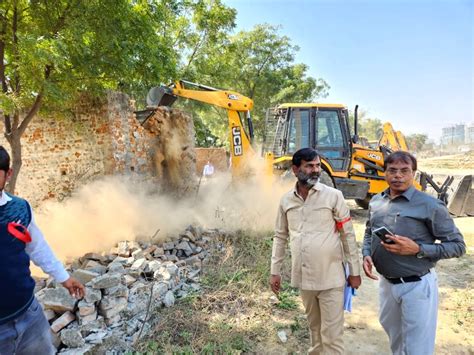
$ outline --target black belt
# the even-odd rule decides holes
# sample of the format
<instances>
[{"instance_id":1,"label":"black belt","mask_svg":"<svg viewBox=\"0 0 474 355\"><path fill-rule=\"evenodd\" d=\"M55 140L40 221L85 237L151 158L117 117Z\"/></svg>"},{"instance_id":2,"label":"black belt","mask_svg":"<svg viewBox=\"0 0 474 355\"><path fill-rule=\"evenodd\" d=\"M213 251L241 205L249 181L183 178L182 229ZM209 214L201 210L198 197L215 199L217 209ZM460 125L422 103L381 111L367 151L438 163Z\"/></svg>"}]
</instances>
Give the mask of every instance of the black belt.
<instances>
[{"instance_id":1,"label":"black belt","mask_svg":"<svg viewBox=\"0 0 474 355\"><path fill-rule=\"evenodd\" d=\"M421 280L421 277L425 276L426 274L430 273L430 270L428 270L428 271L418 276L410 276L394 278L384 276L387 281L393 284L407 283L412 282L416 282Z\"/></svg>"}]
</instances>

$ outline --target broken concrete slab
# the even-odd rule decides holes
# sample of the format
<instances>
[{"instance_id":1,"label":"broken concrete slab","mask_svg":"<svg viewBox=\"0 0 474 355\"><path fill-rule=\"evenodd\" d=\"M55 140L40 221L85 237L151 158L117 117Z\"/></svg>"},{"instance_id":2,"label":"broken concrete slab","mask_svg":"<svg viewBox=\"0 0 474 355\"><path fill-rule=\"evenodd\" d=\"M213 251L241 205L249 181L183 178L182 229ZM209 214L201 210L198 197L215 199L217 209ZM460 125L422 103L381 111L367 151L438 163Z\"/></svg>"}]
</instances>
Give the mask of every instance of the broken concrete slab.
<instances>
[{"instance_id":1,"label":"broken concrete slab","mask_svg":"<svg viewBox=\"0 0 474 355\"><path fill-rule=\"evenodd\" d=\"M89 282L90 286L95 289L101 289L113 287L119 285L121 282L122 275L118 273L108 273L94 279Z\"/></svg>"},{"instance_id":2,"label":"broken concrete slab","mask_svg":"<svg viewBox=\"0 0 474 355\"><path fill-rule=\"evenodd\" d=\"M39 294L38 299L42 305L44 310L50 309L58 313L62 313L68 311L73 311L78 301L70 295L68 291L62 287L57 288L47 288L42 290L37 294Z\"/></svg>"},{"instance_id":3,"label":"broken concrete slab","mask_svg":"<svg viewBox=\"0 0 474 355\"><path fill-rule=\"evenodd\" d=\"M86 284L93 279L99 276L100 276L100 274L96 272L90 270L82 269L78 269L72 273L72 276L77 279L83 284Z\"/></svg>"},{"instance_id":4,"label":"broken concrete slab","mask_svg":"<svg viewBox=\"0 0 474 355\"><path fill-rule=\"evenodd\" d=\"M55 320L51 326L51 330L56 333L58 333L58 332L76 319L75 315L72 312L68 311L64 313L59 317L59 318Z\"/></svg>"},{"instance_id":5,"label":"broken concrete slab","mask_svg":"<svg viewBox=\"0 0 474 355\"><path fill-rule=\"evenodd\" d=\"M85 345L85 341L82 337L81 333L76 329L65 329L61 332L60 336L62 343L64 343L67 347L74 348L79 348Z\"/></svg>"},{"instance_id":6,"label":"broken concrete slab","mask_svg":"<svg viewBox=\"0 0 474 355\"><path fill-rule=\"evenodd\" d=\"M86 290L84 300L89 303L94 303L100 301L102 297L102 293L100 289L95 289L91 287L86 287Z\"/></svg>"}]
</instances>

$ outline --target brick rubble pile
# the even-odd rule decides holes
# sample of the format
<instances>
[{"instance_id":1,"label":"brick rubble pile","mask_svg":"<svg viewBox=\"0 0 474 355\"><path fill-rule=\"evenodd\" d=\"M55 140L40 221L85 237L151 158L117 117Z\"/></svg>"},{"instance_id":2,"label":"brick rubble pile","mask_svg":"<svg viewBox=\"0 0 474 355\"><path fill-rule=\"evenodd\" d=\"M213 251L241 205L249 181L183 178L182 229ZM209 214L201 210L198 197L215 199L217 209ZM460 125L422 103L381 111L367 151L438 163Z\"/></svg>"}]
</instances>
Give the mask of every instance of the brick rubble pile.
<instances>
[{"instance_id":1,"label":"brick rubble pile","mask_svg":"<svg viewBox=\"0 0 474 355\"><path fill-rule=\"evenodd\" d=\"M189 226L175 241L169 240L163 243L122 241L107 254L88 253L68 266L68 271L87 286L85 299L77 300L70 296L66 289L50 280L38 280L36 295L50 324L55 344L61 354L94 354L112 351L119 352L130 351L138 339L150 333L159 320L151 315L157 308L173 306L176 298L182 298L193 292L200 291L199 278L203 262L209 254L206 248L212 238L220 235L219 230L203 230L198 227Z\"/></svg>"}]
</instances>

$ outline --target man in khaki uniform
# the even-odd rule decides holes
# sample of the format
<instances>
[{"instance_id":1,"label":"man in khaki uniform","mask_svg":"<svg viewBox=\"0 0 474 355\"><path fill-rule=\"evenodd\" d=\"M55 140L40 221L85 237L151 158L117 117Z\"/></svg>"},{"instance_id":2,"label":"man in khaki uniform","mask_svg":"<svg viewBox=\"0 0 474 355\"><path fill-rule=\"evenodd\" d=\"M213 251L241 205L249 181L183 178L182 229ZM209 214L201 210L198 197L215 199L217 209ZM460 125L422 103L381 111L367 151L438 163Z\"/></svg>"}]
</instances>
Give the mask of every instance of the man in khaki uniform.
<instances>
[{"instance_id":1,"label":"man in khaki uniform","mask_svg":"<svg viewBox=\"0 0 474 355\"><path fill-rule=\"evenodd\" d=\"M349 210L340 191L322 184L318 181L321 171L321 164L317 151L311 148L303 148L295 153L292 159L292 169L298 180L294 189L285 194L281 199L277 216L272 252L270 286L273 292L279 293L281 282L280 271L289 237L292 261L291 286L299 288L307 317L311 334L311 347L308 354L343 354L344 290L346 280L343 263L345 259L349 267L348 285L357 289L361 283L358 250Z\"/></svg>"}]
</instances>

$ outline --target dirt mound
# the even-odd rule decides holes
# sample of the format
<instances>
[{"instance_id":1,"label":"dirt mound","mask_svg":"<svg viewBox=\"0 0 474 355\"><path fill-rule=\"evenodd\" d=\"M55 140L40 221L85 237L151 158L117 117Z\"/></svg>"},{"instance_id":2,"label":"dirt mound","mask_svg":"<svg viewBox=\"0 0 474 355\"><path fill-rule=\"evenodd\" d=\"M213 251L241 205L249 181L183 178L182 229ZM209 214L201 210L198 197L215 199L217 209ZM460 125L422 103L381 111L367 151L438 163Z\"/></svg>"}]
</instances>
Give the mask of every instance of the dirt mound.
<instances>
[{"instance_id":1,"label":"dirt mound","mask_svg":"<svg viewBox=\"0 0 474 355\"><path fill-rule=\"evenodd\" d=\"M474 150L466 153L460 154L439 156L424 158L419 160L420 164L425 168L444 169L474 169Z\"/></svg>"}]
</instances>

